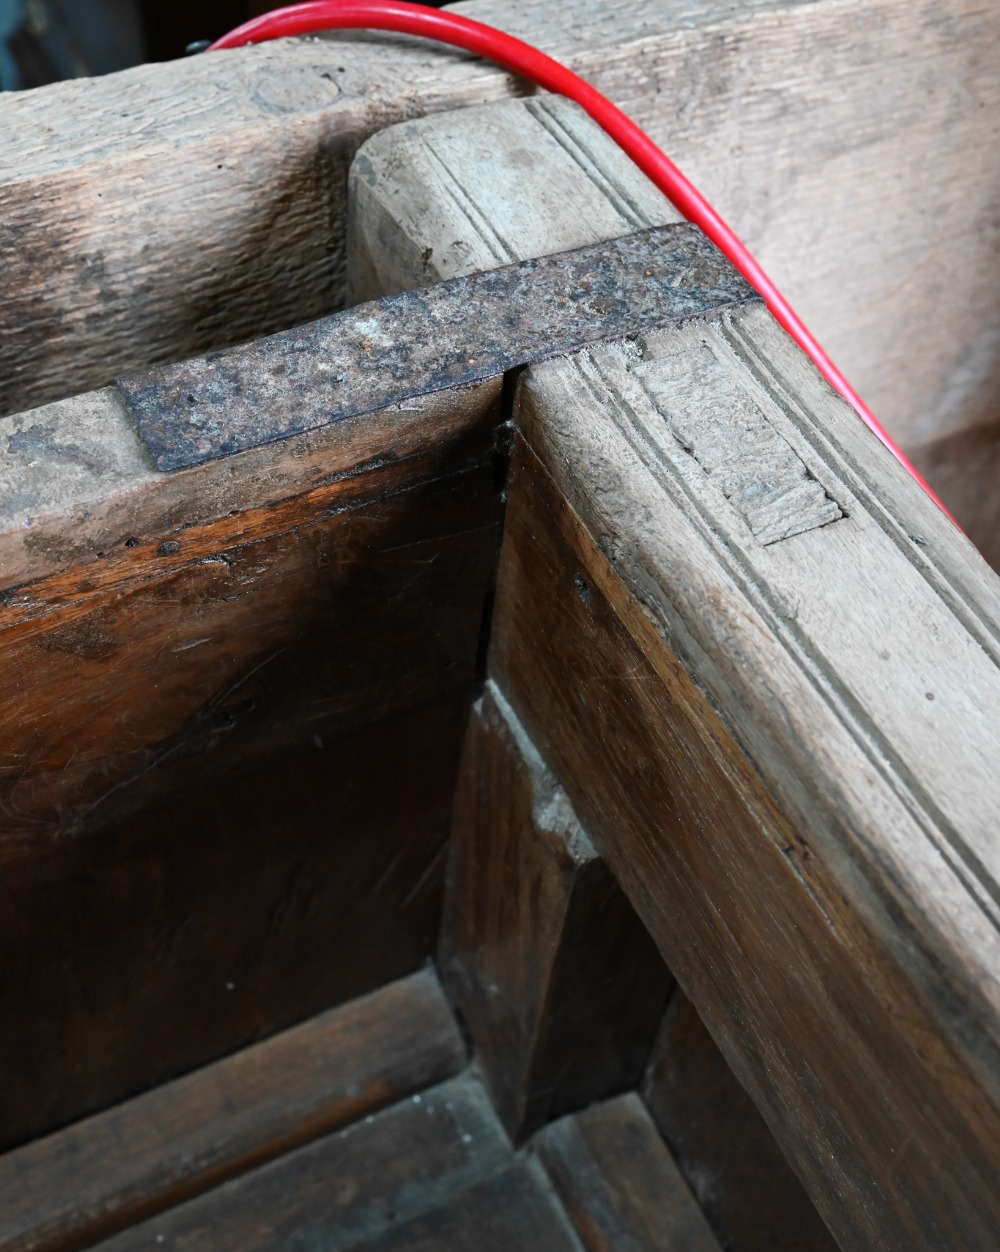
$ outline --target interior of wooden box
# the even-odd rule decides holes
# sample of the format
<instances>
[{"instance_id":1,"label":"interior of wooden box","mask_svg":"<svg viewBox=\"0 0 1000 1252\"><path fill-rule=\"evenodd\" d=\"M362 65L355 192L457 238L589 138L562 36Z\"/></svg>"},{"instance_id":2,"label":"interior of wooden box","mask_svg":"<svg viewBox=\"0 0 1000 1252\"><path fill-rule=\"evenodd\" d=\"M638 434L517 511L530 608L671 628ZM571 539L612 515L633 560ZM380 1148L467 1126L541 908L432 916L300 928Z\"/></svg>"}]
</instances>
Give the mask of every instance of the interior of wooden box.
<instances>
[{"instance_id":1,"label":"interior of wooden box","mask_svg":"<svg viewBox=\"0 0 1000 1252\"><path fill-rule=\"evenodd\" d=\"M8 757L7 819L23 836L5 843L0 1056L11 1081L0 1096L0 1194L24 1192L23 1145L34 1140L40 1188L50 1187L53 1162L90 1154L88 1135L112 1133L95 1113L140 1125L155 1094L172 1110L173 1079L223 1058L391 983L434 961L504 1131L535 1154L547 1124L628 1091L640 1091L645 1104L608 1109L661 1134L722 1247L822 1247L828 1236L797 1179L574 817L566 799L498 712L503 694L483 686L503 517L510 394L490 384L461 396L453 437L430 436L414 454L399 456L399 430L381 414L383 447L373 454L370 428L362 465L283 505L200 523L193 513L124 539L100 557L17 588L5 604ZM305 1143L331 1127L304 1117L302 1126L178 1190L124 1208L91 1227L77 1214L50 1246L77 1246ZM370 1035L369 1050L394 1047L395 1026ZM483 759L493 735L509 756L501 767Z\"/></svg>"}]
</instances>

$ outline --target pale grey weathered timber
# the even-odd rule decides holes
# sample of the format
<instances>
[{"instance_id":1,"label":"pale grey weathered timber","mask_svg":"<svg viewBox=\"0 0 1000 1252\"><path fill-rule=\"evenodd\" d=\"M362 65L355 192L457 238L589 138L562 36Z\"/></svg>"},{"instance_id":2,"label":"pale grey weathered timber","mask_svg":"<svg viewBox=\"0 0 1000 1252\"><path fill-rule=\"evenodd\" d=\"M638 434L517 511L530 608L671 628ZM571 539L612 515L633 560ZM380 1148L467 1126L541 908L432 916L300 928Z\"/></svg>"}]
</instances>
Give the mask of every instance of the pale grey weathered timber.
<instances>
[{"instance_id":1,"label":"pale grey weathered timber","mask_svg":"<svg viewBox=\"0 0 1000 1252\"><path fill-rule=\"evenodd\" d=\"M992 1248L1000 1221L995 1181L1000 1165L1000 780L994 763L1000 717L1000 582L759 307L529 368L522 382L490 668L844 1248ZM509 120L516 109L537 117L538 104L511 104L408 124L368 143L355 170L357 203L379 202L379 281L413 281L413 242L442 268L487 263L500 238L516 254L521 210L565 175L548 160L551 129ZM583 241L611 229L625 171L576 149L564 159L593 174L591 194L553 208L553 235L566 247L568 221ZM486 145L498 161L486 181L461 175ZM525 221L526 252L542 249L534 206ZM495 195L504 173L519 194ZM630 204L648 189L626 179ZM418 195L421 215L401 207Z\"/></svg>"},{"instance_id":2,"label":"pale grey weathered timber","mask_svg":"<svg viewBox=\"0 0 1000 1252\"><path fill-rule=\"evenodd\" d=\"M995 144L1000 88L994 58L1000 11L990 0L848 0L568 0L554 6L527 0L473 0L456 8L532 40L585 75L633 115L688 171L753 247L891 431L909 447L996 415L998 325L997 164L985 158ZM331 42L286 42L0 96L0 216L2 411L9 412L107 383L114 374L268 332L329 310L342 300L344 193L348 163L363 138L394 120L523 92L523 84L463 55L388 36L347 36Z\"/></svg>"}]
</instances>

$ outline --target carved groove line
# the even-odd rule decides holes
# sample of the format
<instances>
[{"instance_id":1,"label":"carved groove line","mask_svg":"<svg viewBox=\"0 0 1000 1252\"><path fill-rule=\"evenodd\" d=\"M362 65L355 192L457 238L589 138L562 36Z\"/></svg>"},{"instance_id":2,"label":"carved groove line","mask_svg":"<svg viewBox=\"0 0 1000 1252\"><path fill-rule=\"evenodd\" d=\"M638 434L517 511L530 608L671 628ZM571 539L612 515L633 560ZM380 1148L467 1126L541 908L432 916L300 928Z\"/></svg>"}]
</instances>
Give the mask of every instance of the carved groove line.
<instances>
[{"instance_id":1,"label":"carved groove line","mask_svg":"<svg viewBox=\"0 0 1000 1252\"><path fill-rule=\"evenodd\" d=\"M719 534L702 502L680 475L672 474L655 447L655 436L646 430L640 417L591 357L587 362L597 379L589 375L580 357L581 371L596 402L615 416L618 427L640 462L646 467L666 495L695 521L704 542L714 550L726 573L760 615L821 700L859 746L871 768L899 800L917 828L965 886L992 927L1000 934L1000 887L910 771L834 669L811 646L796 626L781 615L779 604L756 584L750 569ZM870 854L879 858L879 850L865 840ZM678 487L685 499L677 498Z\"/></svg>"},{"instance_id":2,"label":"carved groove line","mask_svg":"<svg viewBox=\"0 0 1000 1252\"><path fill-rule=\"evenodd\" d=\"M861 501L887 537L921 575L928 586L961 626L978 642L995 666L1000 670L1000 624L985 614L978 605L968 601L947 570L941 567L933 548L928 550L914 544L906 527L890 512L868 473L841 445L809 421L791 386L757 350L751 338L736 320L723 314L718 323L720 334L732 348L733 354L780 407L789 421L825 464L831 464L853 495Z\"/></svg>"},{"instance_id":3,"label":"carved groove line","mask_svg":"<svg viewBox=\"0 0 1000 1252\"><path fill-rule=\"evenodd\" d=\"M610 179L602 161L597 159L578 137L571 132L563 119L553 111L550 103L544 98L528 102L527 110L538 123L600 190L607 200L633 229L646 229L654 225L631 199L624 188Z\"/></svg>"}]
</instances>

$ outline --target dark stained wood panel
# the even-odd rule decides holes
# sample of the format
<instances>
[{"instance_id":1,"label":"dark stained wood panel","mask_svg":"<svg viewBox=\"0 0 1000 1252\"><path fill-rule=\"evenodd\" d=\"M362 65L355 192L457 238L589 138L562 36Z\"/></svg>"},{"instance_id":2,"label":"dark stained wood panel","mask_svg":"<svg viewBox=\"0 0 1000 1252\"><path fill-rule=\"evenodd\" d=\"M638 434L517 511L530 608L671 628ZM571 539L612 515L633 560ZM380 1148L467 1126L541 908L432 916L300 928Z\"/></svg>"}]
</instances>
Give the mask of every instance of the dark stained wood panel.
<instances>
[{"instance_id":1,"label":"dark stained wood panel","mask_svg":"<svg viewBox=\"0 0 1000 1252\"><path fill-rule=\"evenodd\" d=\"M322 749L232 775L222 788L208 782L142 813L5 867L2 880L5 903L0 918L0 1069L18 1078L0 1088L0 1140L8 1147L148 1088L416 969L431 955L437 935L453 783L467 706L462 696L330 741Z\"/></svg>"},{"instance_id":2,"label":"dark stained wood panel","mask_svg":"<svg viewBox=\"0 0 1000 1252\"><path fill-rule=\"evenodd\" d=\"M566 794L546 768L500 692L491 682L471 715L457 786L439 961L443 979L471 1035L484 1078L508 1132L517 1143L556 1116L636 1085L650 1049L671 979L653 943L576 818Z\"/></svg>"},{"instance_id":3,"label":"dark stained wood panel","mask_svg":"<svg viewBox=\"0 0 1000 1252\"><path fill-rule=\"evenodd\" d=\"M594 1106L547 1126L532 1142L586 1252L722 1252L715 1236L637 1094L632 1093ZM784 1249L786 1245L776 1238L771 1247Z\"/></svg>"},{"instance_id":4,"label":"dark stained wood panel","mask_svg":"<svg viewBox=\"0 0 1000 1252\"><path fill-rule=\"evenodd\" d=\"M276 754L298 752L320 738L362 726L468 687L472 677L498 536L499 505L491 465L413 483L409 467L390 466L354 478L191 528L179 525L140 540L127 540L103 560L68 567L47 579L10 590L0 611L0 700L8 713L0 730L0 862L36 852L47 837L80 833L201 777L219 781L225 770Z\"/></svg>"},{"instance_id":5,"label":"dark stained wood panel","mask_svg":"<svg viewBox=\"0 0 1000 1252\"><path fill-rule=\"evenodd\" d=\"M467 704L476 681L484 619L493 586L501 506L493 449L494 388L452 411L439 446L426 436L434 414L375 414L342 440L275 453L276 499L268 497L268 467L239 461L213 467L209 479L161 476L122 493L102 522L112 541L94 553L90 533L73 560L71 536L62 535L55 569L0 595L0 696L7 713L0 730L0 979L0 1064L20 1079L0 1092L0 1145L10 1146L134 1094L415 969L431 952L438 925L450 799ZM250 478L244 508L225 485L226 473ZM306 482L295 490L295 451Z\"/></svg>"},{"instance_id":6,"label":"dark stained wood panel","mask_svg":"<svg viewBox=\"0 0 1000 1252\"><path fill-rule=\"evenodd\" d=\"M426 970L389 985L192 1074L0 1158L0 1249L7 1252L61 1252L86 1245L249 1169L453 1075L465 1062L465 1047L433 973Z\"/></svg>"},{"instance_id":7,"label":"dark stained wood panel","mask_svg":"<svg viewBox=\"0 0 1000 1252\"><path fill-rule=\"evenodd\" d=\"M364 1247L398 1246L386 1232L426 1213L442 1209L480 1181L503 1173L511 1163L511 1149L479 1084L464 1075L407 1100L288 1155L98 1245L105 1252L127 1252L157 1248L187 1252L274 1252L278 1249L304 1248L335 1252Z\"/></svg>"},{"instance_id":8,"label":"dark stained wood panel","mask_svg":"<svg viewBox=\"0 0 1000 1252\"><path fill-rule=\"evenodd\" d=\"M766 1252L779 1247L784 1252L835 1252L837 1247L746 1091L741 1087L692 1005L679 989L674 990L641 1092L652 1117L722 1245L733 1252Z\"/></svg>"}]
</instances>

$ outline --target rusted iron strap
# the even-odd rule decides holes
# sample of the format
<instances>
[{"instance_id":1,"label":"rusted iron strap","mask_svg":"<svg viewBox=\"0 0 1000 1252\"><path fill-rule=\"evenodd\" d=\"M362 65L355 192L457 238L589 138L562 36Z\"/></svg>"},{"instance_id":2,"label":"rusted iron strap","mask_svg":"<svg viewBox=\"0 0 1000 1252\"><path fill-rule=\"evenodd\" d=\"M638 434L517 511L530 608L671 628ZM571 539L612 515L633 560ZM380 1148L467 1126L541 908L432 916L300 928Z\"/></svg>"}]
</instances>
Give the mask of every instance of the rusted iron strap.
<instances>
[{"instance_id":1,"label":"rusted iron strap","mask_svg":"<svg viewBox=\"0 0 1000 1252\"><path fill-rule=\"evenodd\" d=\"M725 308L760 298L697 228L684 224L656 228L593 246L478 273L380 299L240 347L117 379L158 469L166 471L202 463L425 394L479 381L544 357L569 353L595 343L642 334L680 319L716 314Z\"/></svg>"}]
</instances>

